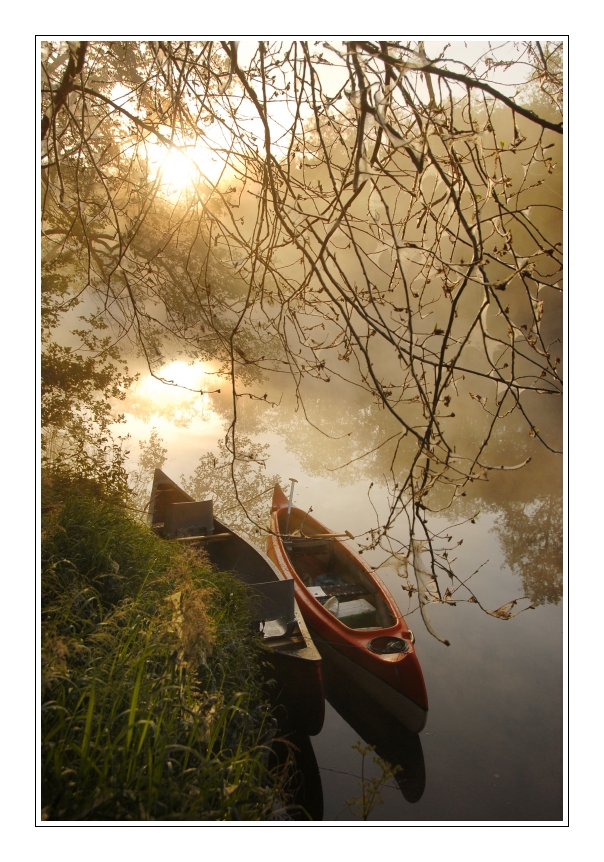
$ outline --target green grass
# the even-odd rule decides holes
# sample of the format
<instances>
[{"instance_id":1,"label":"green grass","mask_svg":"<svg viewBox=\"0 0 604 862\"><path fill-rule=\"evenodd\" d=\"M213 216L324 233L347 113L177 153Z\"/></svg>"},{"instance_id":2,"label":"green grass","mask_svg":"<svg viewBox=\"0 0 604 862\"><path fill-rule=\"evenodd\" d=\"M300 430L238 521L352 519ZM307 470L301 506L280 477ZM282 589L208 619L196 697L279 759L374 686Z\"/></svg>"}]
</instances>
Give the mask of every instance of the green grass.
<instances>
[{"instance_id":1,"label":"green grass","mask_svg":"<svg viewBox=\"0 0 604 862\"><path fill-rule=\"evenodd\" d=\"M284 772L269 768L270 743L277 730L262 693L258 662L253 660L259 649L251 633L244 586L227 574L215 573L200 559L175 544L160 540L114 503L104 502L63 482L44 498L42 598L42 817L51 820L267 820L286 805Z\"/></svg>"}]
</instances>

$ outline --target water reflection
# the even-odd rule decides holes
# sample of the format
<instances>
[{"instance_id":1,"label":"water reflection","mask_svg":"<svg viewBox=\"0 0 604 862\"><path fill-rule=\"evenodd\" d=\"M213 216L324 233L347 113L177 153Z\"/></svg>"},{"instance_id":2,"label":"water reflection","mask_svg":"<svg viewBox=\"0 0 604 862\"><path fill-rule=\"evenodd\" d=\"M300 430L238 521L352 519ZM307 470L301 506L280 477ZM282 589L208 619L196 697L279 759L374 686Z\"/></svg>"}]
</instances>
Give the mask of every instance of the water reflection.
<instances>
[{"instance_id":1,"label":"water reflection","mask_svg":"<svg viewBox=\"0 0 604 862\"><path fill-rule=\"evenodd\" d=\"M498 515L493 529L497 534L508 565L513 572L521 578L525 593L533 604L557 603L561 599L563 582L562 561L563 542L562 499L559 495L549 494L534 498L530 503L510 502Z\"/></svg>"},{"instance_id":2,"label":"water reflection","mask_svg":"<svg viewBox=\"0 0 604 862\"><path fill-rule=\"evenodd\" d=\"M339 714L367 744L374 746L376 755L394 766L400 767L394 779L405 799L411 803L417 802L423 795L426 783L426 773L422 747L419 735L409 731L381 706L373 700L357 685L352 677L345 675L328 660L324 659L323 667L326 698Z\"/></svg>"},{"instance_id":3,"label":"water reflection","mask_svg":"<svg viewBox=\"0 0 604 862\"><path fill-rule=\"evenodd\" d=\"M388 712L361 689L352 676L343 673L328 659L324 659L323 666L326 698L339 715L364 742L374 747L377 756L397 769L393 780L407 802L416 803L422 798L426 785L426 771L422 746L419 735L409 731ZM289 777L284 789L285 806L283 814L286 819L321 821L324 815L324 797L320 771L310 738L298 732L290 732L272 742L272 766L289 764ZM332 742L337 747L337 739Z\"/></svg>"},{"instance_id":4,"label":"water reflection","mask_svg":"<svg viewBox=\"0 0 604 862\"><path fill-rule=\"evenodd\" d=\"M287 803L286 807L287 817L294 820L304 820L321 821L323 817L323 793L320 772L309 736L298 732L292 732L273 742L272 749L273 765L283 765L289 762L290 766L289 778L284 788L284 795Z\"/></svg>"},{"instance_id":5,"label":"water reflection","mask_svg":"<svg viewBox=\"0 0 604 862\"><path fill-rule=\"evenodd\" d=\"M490 532L497 538L507 567L520 579L524 593L534 605L556 604L562 599L563 583L563 523L562 478L558 459L550 453L538 449L532 452L531 462L520 471L504 472L490 476L488 482L474 483L464 498L458 498L450 510L451 516L460 520L471 518L476 511L488 512L495 516L494 524Z\"/></svg>"},{"instance_id":6,"label":"water reflection","mask_svg":"<svg viewBox=\"0 0 604 862\"><path fill-rule=\"evenodd\" d=\"M562 477L560 457L543 446L539 440L530 436L518 410L504 418L482 456L482 461L496 468L527 462L520 470L493 469L466 485L462 496L457 496L449 507L453 493L444 486L433 488L426 503L453 524L473 517L477 511L494 515L493 541L502 548L506 565L521 581L524 593L533 604L558 603L562 594ZM298 478L328 478L341 487L361 482L373 483L375 487L372 497L377 506L386 502L384 482L405 477L405 463L410 457L410 441L401 439L395 423L384 411L364 403L361 396L349 405L343 385L333 382L339 410L334 410L319 396L306 402L313 418L323 415L322 428L333 437L325 437L309 425L302 414L289 409L274 412L262 431L263 417L257 402L247 402L241 412L241 429L250 427L250 436L258 442L282 439L299 464L295 468L284 466L283 455L270 461L268 468L286 477L291 469ZM469 398L469 409L460 408L454 437L460 454L476 444L484 430L481 424L481 408ZM547 430L548 439L554 448L561 445L561 399L544 397L532 406L536 427ZM373 509L366 505L366 518L359 524L361 531L376 526ZM407 541L402 520L394 531L395 538ZM356 491L355 507L362 506ZM334 469L348 462L353 462L343 469ZM316 509L319 502L316 497L311 500ZM462 536L454 534L452 545ZM382 506L380 513L383 520L386 511ZM356 423L352 418L353 407L356 412ZM461 401L463 386L458 386ZM331 498L322 504L333 505ZM335 487L329 493L336 498Z\"/></svg>"}]
</instances>

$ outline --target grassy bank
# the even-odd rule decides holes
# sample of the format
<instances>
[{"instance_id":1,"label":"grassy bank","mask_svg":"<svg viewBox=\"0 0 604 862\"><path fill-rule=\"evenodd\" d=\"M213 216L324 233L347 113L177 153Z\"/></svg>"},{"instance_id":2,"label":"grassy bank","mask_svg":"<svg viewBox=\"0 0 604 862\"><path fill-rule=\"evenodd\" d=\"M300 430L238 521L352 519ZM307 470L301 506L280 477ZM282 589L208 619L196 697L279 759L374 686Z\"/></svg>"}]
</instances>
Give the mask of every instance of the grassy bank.
<instances>
[{"instance_id":1,"label":"grassy bank","mask_svg":"<svg viewBox=\"0 0 604 862\"><path fill-rule=\"evenodd\" d=\"M284 803L282 774L268 767L268 747L275 732L260 686L258 663L250 659L259 649L251 636L244 588L232 576L214 573L203 559L157 538L118 504L97 499L93 487L82 488L64 480L45 483L43 504L42 601L42 817L51 820L269 820Z\"/></svg>"}]
</instances>

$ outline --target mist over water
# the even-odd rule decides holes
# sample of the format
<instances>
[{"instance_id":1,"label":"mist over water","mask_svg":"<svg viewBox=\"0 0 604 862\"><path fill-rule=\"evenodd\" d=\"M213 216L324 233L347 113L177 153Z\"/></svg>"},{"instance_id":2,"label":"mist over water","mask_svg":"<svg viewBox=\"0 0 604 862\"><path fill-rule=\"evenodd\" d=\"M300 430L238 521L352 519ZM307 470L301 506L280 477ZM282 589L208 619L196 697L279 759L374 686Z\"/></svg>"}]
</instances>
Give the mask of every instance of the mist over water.
<instances>
[{"instance_id":1,"label":"mist over water","mask_svg":"<svg viewBox=\"0 0 604 862\"><path fill-rule=\"evenodd\" d=\"M365 778L381 778L374 755L399 764L402 772L382 787L383 802L369 818L375 820L554 820L562 818L562 460L529 434L526 424L515 410L504 420L483 458L492 464L529 462L520 471L489 471L488 481L475 481L449 506L449 497L439 490L442 511L428 520L432 530L453 538L448 542L452 570L469 583L484 609L493 610L517 599L513 612L532 603L534 607L507 621L486 615L477 604L460 601L454 606L432 605L427 610L432 627L452 644L446 648L425 630L415 597L392 568L378 570L413 631L429 695L430 709L426 730L411 740L349 680L344 692L328 685L326 721L322 733L311 740L321 777L325 820L353 820L356 810L345 802L360 794L361 755L353 746L360 740L377 747L365 757ZM241 398L238 433L269 447L265 474L297 479L295 505L308 510L329 528L360 536L386 517L388 509L387 477L405 469L406 449L392 441L380 445L399 430L390 416L356 387L334 378L329 384L313 381L302 389L305 416L289 378L275 375L247 391L264 394L279 407ZM169 452L164 468L174 479L191 476L199 458L223 436L229 420L230 400L223 392L196 406L193 396L181 396L192 413L177 426L170 415L161 420L161 402L150 403L137 422L135 405L129 423L144 439L152 426L159 427ZM458 388L455 435L459 451L471 447L482 432L482 407L464 395L463 380ZM535 425L546 432L553 449L561 444L561 398L530 395ZM387 551L367 551L366 558L374 568L386 559ZM408 539L406 523L400 518L392 533L403 541ZM440 575L441 592L450 582ZM327 662L327 679L335 677Z\"/></svg>"}]
</instances>

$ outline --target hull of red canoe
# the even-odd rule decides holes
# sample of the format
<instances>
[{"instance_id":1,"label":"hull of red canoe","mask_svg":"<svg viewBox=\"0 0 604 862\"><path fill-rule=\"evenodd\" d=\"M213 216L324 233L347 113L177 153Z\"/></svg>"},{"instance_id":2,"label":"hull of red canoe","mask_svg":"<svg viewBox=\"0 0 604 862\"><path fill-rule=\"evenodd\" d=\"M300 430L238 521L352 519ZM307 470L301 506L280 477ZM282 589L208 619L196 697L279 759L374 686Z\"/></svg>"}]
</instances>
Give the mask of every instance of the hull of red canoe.
<instances>
[{"instance_id":1,"label":"hull of red canoe","mask_svg":"<svg viewBox=\"0 0 604 862\"><path fill-rule=\"evenodd\" d=\"M423 727L427 718L428 700L422 671L412 642L413 637L400 611L386 587L362 559L343 543L338 543L344 554L350 558L350 563L363 571L365 577L370 579L388 607L395 620L394 625L376 631L349 628L328 611L311 595L296 571L279 536L283 528L283 520L288 501L278 486L274 494L271 515L271 530L274 535L269 535L267 542L267 554L285 576L294 579L296 598L302 614L312 633L319 650L338 660L343 670L356 671L355 676L367 691L393 713L412 730L418 733ZM407 652L390 655L379 655L368 650L368 643L378 635L404 639L408 645ZM292 522L304 517L305 533L309 535L330 532L324 525L293 507L291 516Z\"/></svg>"}]
</instances>

